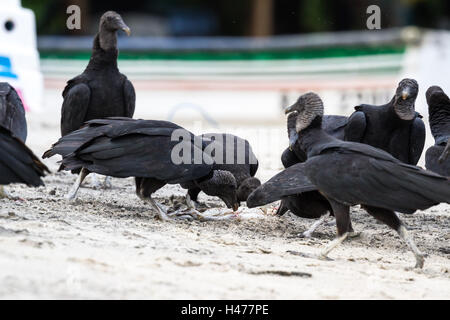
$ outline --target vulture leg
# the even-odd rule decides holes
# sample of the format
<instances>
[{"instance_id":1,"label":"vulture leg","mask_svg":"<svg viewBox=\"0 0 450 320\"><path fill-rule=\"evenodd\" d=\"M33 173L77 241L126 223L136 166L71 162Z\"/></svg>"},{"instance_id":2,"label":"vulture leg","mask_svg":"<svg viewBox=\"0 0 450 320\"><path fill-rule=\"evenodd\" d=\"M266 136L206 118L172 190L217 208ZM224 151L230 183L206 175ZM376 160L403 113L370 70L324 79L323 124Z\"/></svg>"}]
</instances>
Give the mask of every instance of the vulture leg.
<instances>
[{"instance_id":1,"label":"vulture leg","mask_svg":"<svg viewBox=\"0 0 450 320\"><path fill-rule=\"evenodd\" d=\"M326 215L321 216L319 220L315 221L310 227L310 228L301 234L298 235L307 238L311 238L312 236L312 235L319 226L325 222L330 215L329 213L324 214Z\"/></svg>"},{"instance_id":2,"label":"vulture leg","mask_svg":"<svg viewBox=\"0 0 450 320\"><path fill-rule=\"evenodd\" d=\"M162 205L158 203L151 197L154 192L162 187L166 184L165 182L157 179L151 178L147 178L135 177L136 189L136 193L144 202L149 202L152 208L157 212L158 216L161 220L165 221L173 219L194 219L202 221L215 220L222 220L225 218L223 216L217 217L212 217L206 216L194 209L182 210L178 210L171 213L167 213L166 209L162 207Z\"/></svg>"},{"instance_id":3,"label":"vulture leg","mask_svg":"<svg viewBox=\"0 0 450 320\"><path fill-rule=\"evenodd\" d=\"M186 204L188 207L188 208L192 209L196 209L197 207L197 202L191 199L190 195L188 194L186 194Z\"/></svg>"},{"instance_id":4,"label":"vulture leg","mask_svg":"<svg viewBox=\"0 0 450 320\"><path fill-rule=\"evenodd\" d=\"M77 193L80 186L86 177L89 173L89 172L87 169L83 168L80 173L77 179L67 195L66 194L66 199L70 201L72 201L76 199Z\"/></svg>"},{"instance_id":5,"label":"vulture leg","mask_svg":"<svg viewBox=\"0 0 450 320\"><path fill-rule=\"evenodd\" d=\"M419 250L415 244L415 243L410 235L404 225L401 225L399 229L397 231L399 235L406 243L415 256L416 260L416 263L415 268L419 268L419 269L423 268L425 259L424 258L424 254Z\"/></svg>"},{"instance_id":6,"label":"vulture leg","mask_svg":"<svg viewBox=\"0 0 450 320\"><path fill-rule=\"evenodd\" d=\"M337 233L338 237L329 243L321 253L319 258L327 259L327 255L335 248L343 242L348 236L350 231L349 228L351 226L350 221L349 206L340 203L328 198L333 210L336 220L337 229Z\"/></svg>"},{"instance_id":7,"label":"vulture leg","mask_svg":"<svg viewBox=\"0 0 450 320\"><path fill-rule=\"evenodd\" d=\"M193 188L189 189L186 195L186 205L191 209L197 209L197 208L199 204L197 200L198 196L198 195L201 191L201 189L199 188Z\"/></svg>"},{"instance_id":8,"label":"vulture leg","mask_svg":"<svg viewBox=\"0 0 450 320\"><path fill-rule=\"evenodd\" d=\"M384 223L393 229L396 230L402 240L404 240L408 247L414 254L416 259L416 263L415 268L423 268L424 262L424 254L418 249L409 233L402 222L394 211L389 210L380 208L364 206L368 213L378 220Z\"/></svg>"},{"instance_id":9,"label":"vulture leg","mask_svg":"<svg viewBox=\"0 0 450 320\"><path fill-rule=\"evenodd\" d=\"M166 221L170 220L170 219L165 209L160 206L153 198L149 197L149 198L143 200L150 203L151 207L157 212L158 216L162 221Z\"/></svg>"},{"instance_id":10,"label":"vulture leg","mask_svg":"<svg viewBox=\"0 0 450 320\"><path fill-rule=\"evenodd\" d=\"M286 205L285 205L283 200L281 200L281 201L278 208L277 209L276 214L274 215L280 216L284 215L288 210L289 212L289 210Z\"/></svg>"},{"instance_id":11,"label":"vulture leg","mask_svg":"<svg viewBox=\"0 0 450 320\"><path fill-rule=\"evenodd\" d=\"M163 187L166 183L162 181L157 179L149 178L135 177L136 191L137 196L142 200L149 203L153 210L157 212L159 218L164 221L170 220L166 210L152 198L152 194L159 189Z\"/></svg>"},{"instance_id":12,"label":"vulture leg","mask_svg":"<svg viewBox=\"0 0 450 320\"><path fill-rule=\"evenodd\" d=\"M341 236L338 236L337 238L333 240L325 247L320 254L319 258L326 260L329 253L338 246L344 241L346 240L348 236L348 231Z\"/></svg>"},{"instance_id":13,"label":"vulture leg","mask_svg":"<svg viewBox=\"0 0 450 320\"><path fill-rule=\"evenodd\" d=\"M111 189L112 187L111 178L110 176L106 176L104 181L103 184L104 189Z\"/></svg>"},{"instance_id":14,"label":"vulture leg","mask_svg":"<svg viewBox=\"0 0 450 320\"><path fill-rule=\"evenodd\" d=\"M361 234L361 232L355 232L352 226L352 224L350 220L349 219L349 224L348 231L349 235L347 236L350 238L356 238L360 236Z\"/></svg>"}]
</instances>

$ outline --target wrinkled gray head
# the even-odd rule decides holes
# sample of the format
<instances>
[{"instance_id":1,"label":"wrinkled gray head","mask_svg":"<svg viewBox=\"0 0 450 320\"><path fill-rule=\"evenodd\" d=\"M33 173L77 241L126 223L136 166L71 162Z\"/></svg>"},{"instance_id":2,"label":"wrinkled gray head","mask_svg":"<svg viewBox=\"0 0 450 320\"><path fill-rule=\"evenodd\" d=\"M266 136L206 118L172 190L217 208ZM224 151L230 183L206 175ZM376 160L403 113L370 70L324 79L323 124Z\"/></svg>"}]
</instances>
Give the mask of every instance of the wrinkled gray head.
<instances>
[{"instance_id":1,"label":"wrinkled gray head","mask_svg":"<svg viewBox=\"0 0 450 320\"><path fill-rule=\"evenodd\" d=\"M252 192L254 190L260 186L261 184L260 180L254 177L250 177L250 178L245 179L240 185L237 191L237 197L239 202L241 202L246 201L248 197Z\"/></svg>"},{"instance_id":2,"label":"wrinkled gray head","mask_svg":"<svg viewBox=\"0 0 450 320\"><path fill-rule=\"evenodd\" d=\"M222 170L214 170L211 178L197 183L201 190L208 195L212 196L216 196L223 200L227 207L231 208L235 211L239 208L239 203L237 197L237 185L236 181L234 177L230 172Z\"/></svg>"},{"instance_id":3,"label":"wrinkled gray head","mask_svg":"<svg viewBox=\"0 0 450 320\"><path fill-rule=\"evenodd\" d=\"M297 102L285 109L285 113L287 114L296 110L298 114L296 121L296 131L299 132L303 130L309 126L314 119L318 116L323 116L324 110L323 102L320 97L316 94L312 92L307 92L309 93L304 94L298 98Z\"/></svg>"},{"instance_id":4,"label":"wrinkled gray head","mask_svg":"<svg viewBox=\"0 0 450 320\"><path fill-rule=\"evenodd\" d=\"M394 98L394 110L399 118L403 120L410 120L414 119L415 115L415 109L414 105L417 97L418 91L418 84L416 80L406 78L401 81L398 85Z\"/></svg>"},{"instance_id":5,"label":"wrinkled gray head","mask_svg":"<svg viewBox=\"0 0 450 320\"><path fill-rule=\"evenodd\" d=\"M450 100L443 90L443 89L438 86L431 86L426 92L426 97L427 103L429 107L429 112L431 113L433 108L436 107L442 107L449 106L450 104Z\"/></svg>"},{"instance_id":6,"label":"wrinkled gray head","mask_svg":"<svg viewBox=\"0 0 450 320\"><path fill-rule=\"evenodd\" d=\"M129 27L125 24L121 16L117 13L113 11L106 11L102 16L100 20L99 27L100 30L104 30L112 32L117 32L115 31L121 30L123 31L129 36L131 32Z\"/></svg>"}]
</instances>

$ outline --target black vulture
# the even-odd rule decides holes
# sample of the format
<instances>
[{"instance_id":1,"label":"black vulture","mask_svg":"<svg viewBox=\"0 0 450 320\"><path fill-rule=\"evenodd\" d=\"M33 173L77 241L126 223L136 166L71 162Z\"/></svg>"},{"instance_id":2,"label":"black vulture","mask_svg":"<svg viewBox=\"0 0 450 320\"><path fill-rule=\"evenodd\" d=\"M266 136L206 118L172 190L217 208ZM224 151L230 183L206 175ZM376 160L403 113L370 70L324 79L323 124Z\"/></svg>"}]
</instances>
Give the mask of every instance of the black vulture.
<instances>
[{"instance_id":1,"label":"black vulture","mask_svg":"<svg viewBox=\"0 0 450 320\"><path fill-rule=\"evenodd\" d=\"M423 150L425 141L425 126L419 113L415 112L415 102L418 92L418 83L413 79L403 79L399 84L393 97L390 102L384 105L378 106L363 104L355 107L355 111L349 118L347 126L345 128L345 140L364 143L383 150L389 153L398 159L406 163L416 165L419 160Z\"/></svg>"},{"instance_id":2,"label":"black vulture","mask_svg":"<svg viewBox=\"0 0 450 320\"><path fill-rule=\"evenodd\" d=\"M48 168L42 163L24 143L23 141L17 137L8 129L0 125L0 198L7 197L7 198L16 199L5 191L3 186L12 183L20 183L36 187L40 186L44 184L41 178L45 175L45 172L49 172Z\"/></svg>"},{"instance_id":3,"label":"black vulture","mask_svg":"<svg viewBox=\"0 0 450 320\"><path fill-rule=\"evenodd\" d=\"M411 214L418 210L423 210L442 202L450 204L450 179L419 167L404 163L383 150L364 144L339 140L324 132L322 128L323 105L321 100L314 92L303 95L295 107L299 114L297 118L296 127L302 149L306 151L308 158L306 162L296 164L284 170L256 189L247 200L247 206L252 207L264 205L290 195L316 190L326 197L332 207L336 220L338 238L322 251L321 257L326 257L328 253L348 236L350 223L349 206L360 204L369 214L398 232L416 257L416 267L423 267L424 256L417 248L402 222L394 211Z\"/></svg>"},{"instance_id":4,"label":"black vulture","mask_svg":"<svg viewBox=\"0 0 450 320\"><path fill-rule=\"evenodd\" d=\"M6 82L0 82L0 126L8 130L16 137L22 140L22 142L26 142L27 132L27 124L25 115L25 111L21 100L14 88L10 84Z\"/></svg>"},{"instance_id":5,"label":"black vulture","mask_svg":"<svg viewBox=\"0 0 450 320\"><path fill-rule=\"evenodd\" d=\"M328 200L317 191L310 191L294 195L287 196L282 198L276 214L281 216L289 210L295 215L302 218L315 219L320 219L301 235L305 237L311 237L316 228L324 222L329 215L334 215ZM298 135L295 126L298 113L295 110L295 104L285 109L285 111L288 115L287 121L287 125L289 141L289 147L283 153L281 159L284 167L287 168L297 163L306 161L307 157L306 153L302 150L298 141ZM329 134L339 139L344 139L344 131L348 118L344 116L328 115L324 115L322 122L322 128ZM350 228L353 231L352 225Z\"/></svg>"},{"instance_id":6,"label":"black vulture","mask_svg":"<svg viewBox=\"0 0 450 320\"><path fill-rule=\"evenodd\" d=\"M244 202L253 190L262 184L255 176L258 168L258 161L248 141L232 134L220 133L208 133L202 135L201 138L203 141L203 150L213 157L215 162L215 166L217 170L223 170L232 173L236 181L237 187L237 197L239 202ZM191 181L181 184L182 187L188 189L188 193L186 197L188 204L192 207L196 206L198 195L202 190ZM190 203L192 201L195 203Z\"/></svg>"},{"instance_id":7,"label":"black vulture","mask_svg":"<svg viewBox=\"0 0 450 320\"><path fill-rule=\"evenodd\" d=\"M202 148L202 140L183 128L171 122L152 120L137 120L115 117L117 118L100 119L88 121L85 126L63 137L48 150L42 157L46 158L58 154L63 156L61 168L65 170L82 169L73 193L77 190L85 176L87 171L120 178L135 177L137 195L142 199L149 202L161 219L168 220L168 213L158 204L151 197L154 192L167 184L180 184L191 182L208 195L217 196L224 201L227 207L236 210L239 206L236 193L237 187L235 178L230 172L217 169L213 160ZM200 214L194 210L193 217L202 218Z\"/></svg>"},{"instance_id":8,"label":"black vulture","mask_svg":"<svg viewBox=\"0 0 450 320\"><path fill-rule=\"evenodd\" d=\"M435 140L435 144L428 149L425 156L426 162L426 168L439 174L446 176L450 176L450 160L447 159L450 147L450 99L440 87L436 86L432 86L427 90L426 95L429 113L429 120L431 131Z\"/></svg>"},{"instance_id":9,"label":"black vulture","mask_svg":"<svg viewBox=\"0 0 450 320\"><path fill-rule=\"evenodd\" d=\"M131 30L126 26L121 17L117 12L109 11L102 15L99 25L99 30L94 39L91 57L89 62L83 73L69 80L62 94L64 99L61 111L61 135L64 136L71 132L80 128L86 121L95 119L111 117L128 117L132 118L135 110L135 92L132 83L128 80L126 76L119 72L117 64L118 51L117 46L117 31L122 30L129 35ZM105 187L109 184L108 179L105 179Z\"/></svg>"}]
</instances>

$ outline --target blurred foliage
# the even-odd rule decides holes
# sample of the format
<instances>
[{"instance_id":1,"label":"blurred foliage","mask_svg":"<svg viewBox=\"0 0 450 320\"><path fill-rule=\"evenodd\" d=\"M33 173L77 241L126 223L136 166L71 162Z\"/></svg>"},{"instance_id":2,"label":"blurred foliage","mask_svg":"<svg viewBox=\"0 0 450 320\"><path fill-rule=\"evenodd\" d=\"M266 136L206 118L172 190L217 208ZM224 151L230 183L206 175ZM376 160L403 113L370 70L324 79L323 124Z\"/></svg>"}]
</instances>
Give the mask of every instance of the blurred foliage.
<instances>
[{"instance_id":1,"label":"blurred foliage","mask_svg":"<svg viewBox=\"0 0 450 320\"><path fill-rule=\"evenodd\" d=\"M401 0L397 1L383 0L273 0L273 8L272 12L274 29L274 34L290 34L312 32L346 30L353 30L365 28L366 14L365 9L372 4L376 4L381 7L382 17L382 28L395 27L407 25L415 25L428 28L441 28L450 29L450 0ZM192 12L198 13L216 21L216 27L214 31L208 30L198 30L198 36L209 34L228 36L249 35L250 25L254 9L252 5L256 0L134 0L125 1L121 0L100 1L88 0L22 0L22 5L31 9L35 12L37 20L37 29L39 34L63 34L68 32L65 27L65 22L67 18L66 9L69 4L79 4L91 24L103 12L109 10L115 10L124 15L131 13L148 14L149 16L166 18L167 22L174 16L185 24L194 23ZM86 28L81 31L86 33L90 30Z\"/></svg>"},{"instance_id":2,"label":"blurred foliage","mask_svg":"<svg viewBox=\"0 0 450 320\"><path fill-rule=\"evenodd\" d=\"M22 6L31 9L35 13L37 30L38 34L59 34L65 31L64 25L65 26L67 17L66 12L67 6L64 1L48 0L22 0Z\"/></svg>"},{"instance_id":3,"label":"blurred foliage","mask_svg":"<svg viewBox=\"0 0 450 320\"><path fill-rule=\"evenodd\" d=\"M300 17L300 24L301 28L310 32L317 32L330 30L331 14L329 8L330 8L329 3L331 2L324 0L305 0L301 1L299 6L301 14Z\"/></svg>"}]
</instances>

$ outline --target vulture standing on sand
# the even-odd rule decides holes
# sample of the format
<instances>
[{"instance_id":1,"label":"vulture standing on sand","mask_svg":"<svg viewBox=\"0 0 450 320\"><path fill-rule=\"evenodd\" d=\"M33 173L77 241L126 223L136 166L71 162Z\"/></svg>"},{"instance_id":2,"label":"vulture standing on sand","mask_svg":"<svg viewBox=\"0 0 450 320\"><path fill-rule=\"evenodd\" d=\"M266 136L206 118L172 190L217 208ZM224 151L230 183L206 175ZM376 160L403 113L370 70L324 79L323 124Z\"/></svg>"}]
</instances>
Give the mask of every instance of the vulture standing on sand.
<instances>
[{"instance_id":1,"label":"vulture standing on sand","mask_svg":"<svg viewBox=\"0 0 450 320\"><path fill-rule=\"evenodd\" d=\"M450 148L450 100L449 98L440 87L432 86L427 90L426 95L429 113L429 121L432 133L435 140L435 145L431 146L426 152L426 168L439 174L446 176L450 176L450 159L448 159L448 155Z\"/></svg>"},{"instance_id":2,"label":"vulture standing on sand","mask_svg":"<svg viewBox=\"0 0 450 320\"><path fill-rule=\"evenodd\" d=\"M201 139L176 124L167 121L145 120L135 120L127 118L111 118L87 121L86 126L63 137L44 154L44 158L59 154L63 156L61 168L65 170L73 170L82 169L76 187L78 187L88 172L92 172L120 178L135 177L137 195L143 200L148 202L164 221L170 217L162 206L155 202L151 197L153 193L167 184L180 184L187 183L194 184L205 193L212 196L217 196L224 201L227 207L237 211L239 206L236 193L237 187L235 178L230 172L217 169L215 163L207 153L203 152ZM186 214L196 218L208 220L195 210ZM181 217L187 215L181 211ZM199 138L200 142L194 140ZM178 215L177 211L174 216Z\"/></svg>"},{"instance_id":3,"label":"vulture standing on sand","mask_svg":"<svg viewBox=\"0 0 450 320\"><path fill-rule=\"evenodd\" d=\"M282 198L276 214L281 216L289 210L295 215L302 218L315 219L320 219L301 235L305 237L311 237L313 233L326 219L330 215L334 215L331 206L326 198L317 191L310 191L288 196ZM281 159L284 167L287 168L297 163L303 162L307 160L306 152L301 149L296 130L296 121L298 114L295 110L295 105L298 101L293 105L285 109L285 113L288 114L287 123L289 142L289 147L283 153ZM346 116L324 115L322 122L322 127L327 133L339 139L344 140L344 130L348 120ZM351 231L353 231L351 224L350 226Z\"/></svg>"},{"instance_id":4,"label":"vulture standing on sand","mask_svg":"<svg viewBox=\"0 0 450 320\"><path fill-rule=\"evenodd\" d=\"M201 136L204 151L209 153L214 158L216 169L231 172L236 180L237 188L237 194L238 202L244 202L252 191L261 185L260 180L254 177L258 168L258 161L248 141L232 134L218 133L208 133ZM198 195L202 190L191 181L181 184L183 188L188 189L188 193L186 199L190 207L196 207Z\"/></svg>"},{"instance_id":5,"label":"vulture standing on sand","mask_svg":"<svg viewBox=\"0 0 450 320\"><path fill-rule=\"evenodd\" d=\"M406 164L384 151L365 144L341 141L324 132L322 128L323 104L320 98L314 93L307 93L300 98L294 107L298 112L296 127L302 149L306 151L308 159L305 163L296 164L284 170L256 189L247 200L247 206L254 207L263 205L290 195L316 190L326 197L332 208L336 219L338 238L330 243L322 253L320 257L326 257L328 253L348 236L350 223L349 206L360 204L371 215L395 230L413 252L416 259L416 267L421 268L424 263L424 256L417 248L402 222L394 211L411 214L418 210L423 210L442 202L450 204L450 179L412 165Z\"/></svg>"},{"instance_id":6,"label":"vulture standing on sand","mask_svg":"<svg viewBox=\"0 0 450 320\"><path fill-rule=\"evenodd\" d=\"M349 118L348 123L345 128L345 140L364 143L383 150L389 153L396 158L405 163L416 165L419 160L423 150L425 141L425 127L421 115L415 112L415 102L418 92L418 83L413 79L404 79L399 83L395 95L388 104L378 106L363 104L355 107L355 111Z\"/></svg>"},{"instance_id":7,"label":"vulture standing on sand","mask_svg":"<svg viewBox=\"0 0 450 320\"><path fill-rule=\"evenodd\" d=\"M44 184L40 178L48 170L25 145L27 134L27 125L25 115L25 111L21 100L14 88L4 81L0 85L0 198L5 198L16 199L7 192L3 186L12 183L23 183L32 186L39 186Z\"/></svg>"},{"instance_id":8,"label":"vulture standing on sand","mask_svg":"<svg viewBox=\"0 0 450 320\"><path fill-rule=\"evenodd\" d=\"M99 25L99 31L95 37L93 44L92 54L89 62L83 73L68 81L62 95L64 99L61 112L61 135L64 136L71 132L80 128L86 121L95 119L111 117L128 117L132 118L135 110L135 92L133 86L126 76L119 72L117 65L118 50L117 47L117 31L122 30L129 35L130 30L123 21L120 15L112 11L108 11L102 15ZM74 199L74 193L69 193L67 199ZM110 183L105 179L105 185Z\"/></svg>"}]
</instances>

